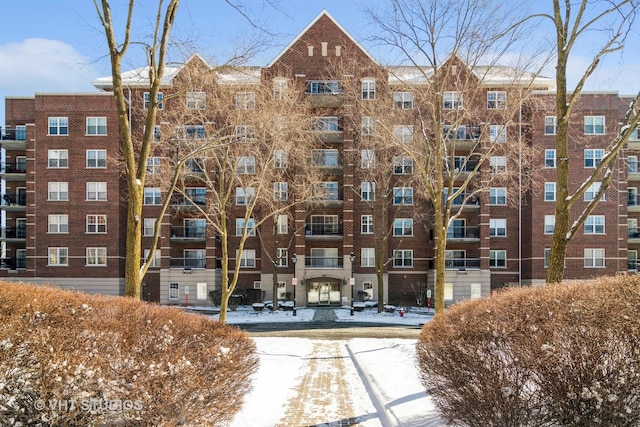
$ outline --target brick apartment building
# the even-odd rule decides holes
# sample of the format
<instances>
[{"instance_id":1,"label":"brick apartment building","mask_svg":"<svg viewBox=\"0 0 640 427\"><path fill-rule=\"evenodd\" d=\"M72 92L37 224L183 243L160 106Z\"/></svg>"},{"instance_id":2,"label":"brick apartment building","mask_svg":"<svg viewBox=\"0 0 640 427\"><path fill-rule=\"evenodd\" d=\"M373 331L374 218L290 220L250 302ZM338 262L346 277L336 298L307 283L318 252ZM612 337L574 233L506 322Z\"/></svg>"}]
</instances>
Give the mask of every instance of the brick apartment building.
<instances>
[{"instance_id":1,"label":"brick apartment building","mask_svg":"<svg viewBox=\"0 0 640 427\"><path fill-rule=\"evenodd\" d=\"M312 212L298 205L278 230L264 232L285 234L291 243L281 248L250 243L242 266L238 289L263 289L266 299L272 299L273 269L278 271L278 299L295 298L297 305L340 304L351 299L377 299L377 285L374 261L372 219L366 202L375 189L366 184L358 142L367 137L366 120L354 107L358 102L379 103L404 114L409 124L420 99L414 98L409 83L398 80L398 74L411 72L411 67L382 67L327 12L323 12L267 66L246 68L217 76L229 87L237 86L245 108L255 108L250 88L269 85L275 97L280 89L303 87L315 118L320 164L326 171L327 202ZM114 295L123 294L126 193L119 162L118 126L114 100L110 91L111 77L94 80L97 93L40 94L6 98L6 124L1 141L5 154L2 170L3 255L0 275L2 279L54 284L67 288ZM535 154L531 168L538 171L534 185L521 192L517 203L506 203L514 189L490 188L472 201L466 200L460 216L451 224L448 242L445 298L449 302L484 296L505 284L543 284L553 225L556 156L553 148L556 122L553 107L553 80L538 77L532 86L535 101L520 105L522 121L507 132L519 135ZM569 247L565 279L584 279L636 269L640 242L638 189L640 140L636 133L619 159L614 179L603 200ZM176 199L163 220L157 258L144 279L143 296L146 300L170 303L208 304L209 294L220 288L220 268L217 240L205 222ZM429 226L418 226L418 219L431 209L427 200L409 187L394 187L394 197L407 201L402 216L387 219L394 231L387 243L388 262L383 271L385 303L411 304L414 299L411 284L426 282L432 289L434 281L433 263L435 240ZM571 161L583 163L571 178L572 185L579 185L603 156L629 101L615 93L591 93L582 95L571 130ZM190 69L209 66L196 54L182 67L168 68L162 90L166 105L159 113L157 128L159 137L170 124L168 111L179 98L168 100L175 84ZM129 92L134 133L144 127L136 114L149 102L144 68L126 73L123 77ZM514 87L501 87L505 80L487 75L479 82L487 96L475 107L489 115L507 100ZM145 191L143 247L147 247L161 195L155 187ZM186 94L187 108L206 110L205 101L212 94L194 91ZM335 63L342 60L359 64L354 74L336 73ZM470 131L456 137L473 150L481 133ZM188 132L198 137L213 118L188 125ZM206 198L206 190L191 181L193 199ZM264 256L262 250L279 251L277 266ZM414 170L403 163L398 174ZM586 201L598 191L596 187L584 195Z\"/></svg>"}]
</instances>

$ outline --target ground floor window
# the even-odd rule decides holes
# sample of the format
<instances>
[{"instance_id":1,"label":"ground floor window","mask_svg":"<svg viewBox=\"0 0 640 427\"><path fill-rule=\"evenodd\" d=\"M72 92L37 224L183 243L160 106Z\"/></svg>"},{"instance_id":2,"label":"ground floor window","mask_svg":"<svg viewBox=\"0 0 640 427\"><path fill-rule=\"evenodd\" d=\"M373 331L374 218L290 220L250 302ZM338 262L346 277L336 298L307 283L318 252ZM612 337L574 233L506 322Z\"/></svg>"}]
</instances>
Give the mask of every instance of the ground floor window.
<instances>
[{"instance_id":1,"label":"ground floor window","mask_svg":"<svg viewBox=\"0 0 640 427\"><path fill-rule=\"evenodd\" d=\"M169 286L169 299L171 300L175 300L179 299L179 284L177 283L170 283Z\"/></svg>"}]
</instances>

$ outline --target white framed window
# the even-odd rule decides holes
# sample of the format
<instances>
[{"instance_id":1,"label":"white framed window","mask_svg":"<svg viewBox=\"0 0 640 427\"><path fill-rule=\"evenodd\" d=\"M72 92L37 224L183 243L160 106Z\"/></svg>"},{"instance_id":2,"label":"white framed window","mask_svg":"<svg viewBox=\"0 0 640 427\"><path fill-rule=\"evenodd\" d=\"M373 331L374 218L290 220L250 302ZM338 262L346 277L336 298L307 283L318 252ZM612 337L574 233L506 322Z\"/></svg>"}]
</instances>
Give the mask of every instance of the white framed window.
<instances>
[{"instance_id":1,"label":"white framed window","mask_svg":"<svg viewBox=\"0 0 640 427\"><path fill-rule=\"evenodd\" d=\"M323 167L336 167L340 165L339 150L335 149L312 149L312 162L314 166Z\"/></svg>"},{"instance_id":2,"label":"white framed window","mask_svg":"<svg viewBox=\"0 0 640 427\"><path fill-rule=\"evenodd\" d=\"M463 104L462 96L459 92L455 91L445 91L443 94L443 109L448 110L452 110L462 108Z\"/></svg>"},{"instance_id":3,"label":"white framed window","mask_svg":"<svg viewBox=\"0 0 640 427\"><path fill-rule=\"evenodd\" d=\"M366 169L371 169L375 167L375 151L370 149L362 149L361 152L361 168Z\"/></svg>"},{"instance_id":4,"label":"white framed window","mask_svg":"<svg viewBox=\"0 0 640 427\"><path fill-rule=\"evenodd\" d=\"M557 117L555 116L545 116L544 127L544 134L547 135L556 135L557 127Z\"/></svg>"},{"instance_id":5,"label":"white framed window","mask_svg":"<svg viewBox=\"0 0 640 427\"><path fill-rule=\"evenodd\" d=\"M282 300L286 299L286 282L284 281L278 281L277 284L277 299Z\"/></svg>"},{"instance_id":6,"label":"white framed window","mask_svg":"<svg viewBox=\"0 0 640 427\"><path fill-rule=\"evenodd\" d=\"M544 200L547 201L555 201L556 199L556 182L545 182L544 187Z\"/></svg>"},{"instance_id":7,"label":"white framed window","mask_svg":"<svg viewBox=\"0 0 640 427\"><path fill-rule=\"evenodd\" d=\"M553 234L555 229L555 215L545 215L544 218L544 234Z\"/></svg>"},{"instance_id":8,"label":"white framed window","mask_svg":"<svg viewBox=\"0 0 640 427\"><path fill-rule=\"evenodd\" d=\"M544 251L544 257L543 266L546 270L549 266L550 259L551 253L551 249L549 248L545 248Z\"/></svg>"},{"instance_id":9,"label":"white framed window","mask_svg":"<svg viewBox=\"0 0 640 427\"><path fill-rule=\"evenodd\" d=\"M394 221L393 236L402 236L404 237L409 236L413 236L413 218L395 218Z\"/></svg>"},{"instance_id":10,"label":"white framed window","mask_svg":"<svg viewBox=\"0 0 640 427\"><path fill-rule=\"evenodd\" d=\"M86 201L107 201L107 182L86 182Z\"/></svg>"},{"instance_id":11,"label":"white framed window","mask_svg":"<svg viewBox=\"0 0 640 427\"><path fill-rule=\"evenodd\" d=\"M68 160L68 150L48 150L48 168L68 168L69 165Z\"/></svg>"},{"instance_id":12,"label":"white framed window","mask_svg":"<svg viewBox=\"0 0 640 427\"><path fill-rule=\"evenodd\" d=\"M361 254L360 258L362 267L375 267L375 248L361 248Z\"/></svg>"},{"instance_id":13,"label":"white framed window","mask_svg":"<svg viewBox=\"0 0 640 427\"><path fill-rule=\"evenodd\" d=\"M634 155L628 155L627 158L627 172L630 173L637 173L639 172L638 165L638 156Z\"/></svg>"},{"instance_id":14,"label":"white framed window","mask_svg":"<svg viewBox=\"0 0 640 427\"><path fill-rule=\"evenodd\" d=\"M594 168L598 166L604 156L604 149L584 149L584 168Z\"/></svg>"},{"instance_id":15,"label":"white framed window","mask_svg":"<svg viewBox=\"0 0 640 427\"><path fill-rule=\"evenodd\" d=\"M393 250L393 267L413 267L413 250Z\"/></svg>"},{"instance_id":16,"label":"white framed window","mask_svg":"<svg viewBox=\"0 0 640 427\"><path fill-rule=\"evenodd\" d=\"M288 81L284 78L275 78L273 81L273 99L278 101L283 100L287 91L288 87Z\"/></svg>"},{"instance_id":17,"label":"white framed window","mask_svg":"<svg viewBox=\"0 0 640 427\"><path fill-rule=\"evenodd\" d=\"M373 216L371 215L361 215L361 233L364 234L372 234L373 232Z\"/></svg>"},{"instance_id":18,"label":"white framed window","mask_svg":"<svg viewBox=\"0 0 640 427\"><path fill-rule=\"evenodd\" d=\"M206 136L206 128L202 125L187 125L182 127L184 138L189 139L204 139Z\"/></svg>"},{"instance_id":19,"label":"white framed window","mask_svg":"<svg viewBox=\"0 0 640 427\"><path fill-rule=\"evenodd\" d=\"M397 156L393 158L394 174L409 175L413 173L413 160L411 157L401 156Z\"/></svg>"},{"instance_id":20,"label":"white framed window","mask_svg":"<svg viewBox=\"0 0 640 427\"><path fill-rule=\"evenodd\" d=\"M206 268L206 250L202 249L187 249L183 251L184 261L184 267L193 268Z\"/></svg>"},{"instance_id":21,"label":"white framed window","mask_svg":"<svg viewBox=\"0 0 640 427\"><path fill-rule=\"evenodd\" d=\"M156 222L156 218L144 218L143 221L143 236L146 237L150 237L154 235L155 226Z\"/></svg>"},{"instance_id":22,"label":"white framed window","mask_svg":"<svg viewBox=\"0 0 640 427\"><path fill-rule=\"evenodd\" d=\"M399 109L413 109L413 92L393 92L393 102L394 108Z\"/></svg>"},{"instance_id":23,"label":"white framed window","mask_svg":"<svg viewBox=\"0 0 640 427\"><path fill-rule=\"evenodd\" d=\"M362 182L361 185L361 200L366 201L371 201L375 200L375 182Z\"/></svg>"},{"instance_id":24,"label":"white framed window","mask_svg":"<svg viewBox=\"0 0 640 427\"><path fill-rule=\"evenodd\" d=\"M255 236L256 234L255 220L251 218L246 222L244 218L236 218L236 236L243 236L246 223L247 235L250 236Z\"/></svg>"},{"instance_id":25,"label":"white framed window","mask_svg":"<svg viewBox=\"0 0 640 427\"><path fill-rule=\"evenodd\" d=\"M68 266L68 247L48 247L48 266Z\"/></svg>"},{"instance_id":26,"label":"white framed window","mask_svg":"<svg viewBox=\"0 0 640 427\"><path fill-rule=\"evenodd\" d=\"M237 174L255 174L256 170L256 160L255 156L240 156L237 161Z\"/></svg>"},{"instance_id":27,"label":"white framed window","mask_svg":"<svg viewBox=\"0 0 640 427\"><path fill-rule=\"evenodd\" d=\"M69 201L68 182L48 182L48 201Z\"/></svg>"},{"instance_id":28,"label":"white framed window","mask_svg":"<svg viewBox=\"0 0 640 427\"><path fill-rule=\"evenodd\" d=\"M506 108L507 96L507 91L487 91L487 109L502 109Z\"/></svg>"},{"instance_id":29,"label":"white framed window","mask_svg":"<svg viewBox=\"0 0 640 427\"><path fill-rule=\"evenodd\" d=\"M444 299L447 301L452 301L454 298L453 285L454 284L450 282L446 282L444 288Z\"/></svg>"},{"instance_id":30,"label":"white framed window","mask_svg":"<svg viewBox=\"0 0 640 427\"><path fill-rule=\"evenodd\" d=\"M86 233L91 234L102 234L106 233L107 219L107 215L97 214L91 214L86 216Z\"/></svg>"},{"instance_id":31,"label":"white framed window","mask_svg":"<svg viewBox=\"0 0 640 427\"><path fill-rule=\"evenodd\" d=\"M282 214L277 216L276 225L277 226L276 233L279 234L288 234L288 216Z\"/></svg>"},{"instance_id":32,"label":"white framed window","mask_svg":"<svg viewBox=\"0 0 640 427\"><path fill-rule=\"evenodd\" d=\"M236 187L235 191L236 201L236 205L245 205L250 204L255 197L255 189L251 187L245 187L247 188L240 187Z\"/></svg>"},{"instance_id":33,"label":"white framed window","mask_svg":"<svg viewBox=\"0 0 640 427\"><path fill-rule=\"evenodd\" d=\"M169 284L169 294L168 298L171 300L178 300L179 298L179 284L174 282L170 283Z\"/></svg>"},{"instance_id":34,"label":"white framed window","mask_svg":"<svg viewBox=\"0 0 640 427\"><path fill-rule=\"evenodd\" d=\"M489 266L497 268L506 268L506 250L489 250Z\"/></svg>"},{"instance_id":35,"label":"white framed window","mask_svg":"<svg viewBox=\"0 0 640 427\"><path fill-rule=\"evenodd\" d=\"M638 192L637 187L628 187L627 192L628 190L628 206L636 206L640 204L638 198Z\"/></svg>"},{"instance_id":36,"label":"white framed window","mask_svg":"<svg viewBox=\"0 0 640 427\"><path fill-rule=\"evenodd\" d=\"M157 174L161 172L161 161L162 161L161 157L149 157L147 160L147 173L150 174Z\"/></svg>"},{"instance_id":37,"label":"white framed window","mask_svg":"<svg viewBox=\"0 0 640 427\"><path fill-rule=\"evenodd\" d=\"M489 232L490 237L506 237L506 225L507 221L504 217L499 219L490 219Z\"/></svg>"},{"instance_id":38,"label":"white framed window","mask_svg":"<svg viewBox=\"0 0 640 427\"><path fill-rule=\"evenodd\" d=\"M605 116L584 116L584 135L605 135Z\"/></svg>"},{"instance_id":39,"label":"white framed window","mask_svg":"<svg viewBox=\"0 0 640 427\"><path fill-rule=\"evenodd\" d=\"M158 187L148 187L144 189L144 205L161 205L162 200L161 199L161 189Z\"/></svg>"},{"instance_id":40,"label":"white framed window","mask_svg":"<svg viewBox=\"0 0 640 427\"><path fill-rule=\"evenodd\" d=\"M238 125L234 127L235 139L238 142L249 142L254 139L256 134L256 130L255 126L251 125Z\"/></svg>"},{"instance_id":41,"label":"white framed window","mask_svg":"<svg viewBox=\"0 0 640 427\"><path fill-rule=\"evenodd\" d=\"M207 284L206 282L200 282L196 283L196 299L199 300L206 300L208 299Z\"/></svg>"},{"instance_id":42,"label":"white framed window","mask_svg":"<svg viewBox=\"0 0 640 427\"><path fill-rule=\"evenodd\" d=\"M102 136L107 135L107 117L86 117L86 135L97 135Z\"/></svg>"},{"instance_id":43,"label":"white framed window","mask_svg":"<svg viewBox=\"0 0 640 427\"><path fill-rule=\"evenodd\" d=\"M638 251L636 250L628 250L627 253L627 269L630 270L638 270Z\"/></svg>"},{"instance_id":44,"label":"white framed window","mask_svg":"<svg viewBox=\"0 0 640 427\"><path fill-rule=\"evenodd\" d=\"M275 168L282 169L287 168L288 164L288 158L287 151L283 150L275 150L274 153L274 164Z\"/></svg>"},{"instance_id":45,"label":"white framed window","mask_svg":"<svg viewBox=\"0 0 640 427\"><path fill-rule=\"evenodd\" d=\"M368 300L373 300L374 298L373 294L374 290L374 286L373 282L370 282L366 281L368 282L363 282L363 288L364 294L365 292L364 298Z\"/></svg>"},{"instance_id":46,"label":"white framed window","mask_svg":"<svg viewBox=\"0 0 640 427\"><path fill-rule=\"evenodd\" d=\"M507 161L506 156L491 156L489 160L490 160L490 172L493 173L502 173L506 172L507 166Z\"/></svg>"},{"instance_id":47,"label":"white framed window","mask_svg":"<svg viewBox=\"0 0 640 427\"><path fill-rule=\"evenodd\" d=\"M320 182L312 184L312 196L320 200L329 201L335 201L340 200L339 186L338 183L339 182L332 181L328 182Z\"/></svg>"},{"instance_id":48,"label":"white framed window","mask_svg":"<svg viewBox=\"0 0 640 427\"><path fill-rule=\"evenodd\" d=\"M339 118L332 116L324 116L320 117L313 117L311 120L311 126L310 130L317 132L337 132L342 131Z\"/></svg>"},{"instance_id":49,"label":"white framed window","mask_svg":"<svg viewBox=\"0 0 640 427\"><path fill-rule=\"evenodd\" d=\"M107 150L86 150L86 168L106 168L107 164Z\"/></svg>"},{"instance_id":50,"label":"white framed window","mask_svg":"<svg viewBox=\"0 0 640 427\"><path fill-rule=\"evenodd\" d=\"M634 129L629 137L629 141L636 141L640 140L640 126Z\"/></svg>"},{"instance_id":51,"label":"white framed window","mask_svg":"<svg viewBox=\"0 0 640 427\"><path fill-rule=\"evenodd\" d=\"M550 168L556 168L556 150L554 149L545 149L545 167Z\"/></svg>"},{"instance_id":52,"label":"white framed window","mask_svg":"<svg viewBox=\"0 0 640 427\"><path fill-rule=\"evenodd\" d=\"M206 92L186 92L186 108L189 110L204 110L206 107Z\"/></svg>"},{"instance_id":53,"label":"white framed window","mask_svg":"<svg viewBox=\"0 0 640 427\"><path fill-rule=\"evenodd\" d=\"M371 79L363 79L361 83L361 99L366 100L371 100L375 99L376 87L376 81Z\"/></svg>"},{"instance_id":54,"label":"white framed window","mask_svg":"<svg viewBox=\"0 0 640 427\"><path fill-rule=\"evenodd\" d=\"M413 143L413 139L414 125L394 125L393 130L393 134L396 139L402 143Z\"/></svg>"},{"instance_id":55,"label":"white framed window","mask_svg":"<svg viewBox=\"0 0 640 427\"><path fill-rule=\"evenodd\" d=\"M143 109L147 110L149 108L150 104L150 93L148 92L144 92L143 97ZM164 106L162 101L163 99L163 93L158 91L157 96L157 108L158 110L162 110Z\"/></svg>"},{"instance_id":56,"label":"white framed window","mask_svg":"<svg viewBox=\"0 0 640 427\"><path fill-rule=\"evenodd\" d=\"M277 258L276 259L276 265L279 267L287 267L288 265L288 248L277 248L276 253Z\"/></svg>"},{"instance_id":57,"label":"white framed window","mask_svg":"<svg viewBox=\"0 0 640 427\"><path fill-rule=\"evenodd\" d=\"M601 248L584 248L584 268L605 268L605 249Z\"/></svg>"},{"instance_id":58,"label":"white framed window","mask_svg":"<svg viewBox=\"0 0 640 427\"><path fill-rule=\"evenodd\" d=\"M372 135L374 132L374 128L375 122L372 117L366 116L365 116L361 118L361 134L364 135Z\"/></svg>"},{"instance_id":59,"label":"white framed window","mask_svg":"<svg viewBox=\"0 0 640 427\"><path fill-rule=\"evenodd\" d=\"M339 94L343 92L340 86L340 82L333 80L311 80L307 82L306 93L313 94Z\"/></svg>"},{"instance_id":60,"label":"white framed window","mask_svg":"<svg viewBox=\"0 0 640 427\"><path fill-rule=\"evenodd\" d=\"M586 219L584 225L584 234L605 234L605 215L589 215Z\"/></svg>"},{"instance_id":61,"label":"white framed window","mask_svg":"<svg viewBox=\"0 0 640 427\"><path fill-rule=\"evenodd\" d=\"M506 126L502 125L490 125L489 130L489 138L491 143L505 143L507 138L507 130Z\"/></svg>"},{"instance_id":62,"label":"white framed window","mask_svg":"<svg viewBox=\"0 0 640 427\"><path fill-rule=\"evenodd\" d=\"M69 233L68 220L68 214L49 214L48 217L48 233L58 234L63 233Z\"/></svg>"},{"instance_id":63,"label":"white framed window","mask_svg":"<svg viewBox=\"0 0 640 427\"><path fill-rule=\"evenodd\" d=\"M393 205L413 205L413 187L393 187L393 198L394 196Z\"/></svg>"},{"instance_id":64,"label":"white framed window","mask_svg":"<svg viewBox=\"0 0 640 427\"><path fill-rule=\"evenodd\" d=\"M482 288L481 283L471 283L470 286L470 298L473 299L480 299L482 296Z\"/></svg>"},{"instance_id":65,"label":"white framed window","mask_svg":"<svg viewBox=\"0 0 640 427\"><path fill-rule=\"evenodd\" d=\"M242 251L242 255L239 260L241 268L256 268L256 251L252 249L245 249ZM236 259L238 259L238 251L236 251Z\"/></svg>"},{"instance_id":66,"label":"white framed window","mask_svg":"<svg viewBox=\"0 0 640 427\"><path fill-rule=\"evenodd\" d=\"M274 182L273 185L274 200L277 201L287 201L288 199L288 183L284 181L280 181L282 182Z\"/></svg>"},{"instance_id":67,"label":"white framed window","mask_svg":"<svg viewBox=\"0 0 640 427\"><path fill-rule=\"evenodd\" d=\"M237 92L236 95L236 108L244 110L251 110L255 109L255 92Z\"/></svg>"},{"instance_id":68,"label":"white framed window","mask_svg":"<svg viewBox=\"0 0 640 427\"><path fill-rule=\"evenodd\" d=\"M601 186L601 182L594 182L587 188L583 196L583 200L586 201L592 201L596 196L600 190ZM603 201L605 200L605 194L603 194L600 200Z\"/></svg>"},{"instance_id":69,"label":"white framed window","mask_svg":"<svg viewBox=\"0 0 640 427\"><path fill-rule=\"evenodd\" d=\"M68 117L48 117L48 136L64 136L68 135Z\"/></svg>"},{"instance_id":70,"label":"white framed window","mask_svg":"<svg viewBox=\"0 0 640 427\"><path fill-rule=\"evenodd\" d=\"M86 247L86 266L107 266L107 251L105 247Z\"/></svg>"},{"instance_id":71,"label":"white framed window","mask_svg":"<svg viewBox=\"0 0 640 427\"><path fill-rule=\"evenodd\" d=\"M506 198L506 188L500 187L491 187L489 194L489 205L507 205Z\"/></svg>"}]
</instances>

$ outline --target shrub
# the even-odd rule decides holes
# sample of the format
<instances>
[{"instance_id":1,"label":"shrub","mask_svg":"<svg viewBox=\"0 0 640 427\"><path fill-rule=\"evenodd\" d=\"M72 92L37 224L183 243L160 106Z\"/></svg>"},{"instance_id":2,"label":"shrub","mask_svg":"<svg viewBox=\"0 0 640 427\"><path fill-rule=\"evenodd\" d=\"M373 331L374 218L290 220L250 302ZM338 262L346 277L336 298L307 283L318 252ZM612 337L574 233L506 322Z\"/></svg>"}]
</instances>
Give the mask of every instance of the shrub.
<instances>
[{"instance_id":1,"label":"shrub","mask_svg":"<svg viewBox=\"0 0 640 427\"><path fill-rule=\"evenodd\" d=\"M240 408L243 397L251 388L249 377L258 367L254 343L245 333L202 316L185 313L175 308L156 306L125 298L88 295L52 287L10 283L2 283L0 287L0 418L8 425L223 425L228 423Z\"/></svg>"},{"instance_id":2,"label":"shrub","mask_svg":"<svg viewBox=\"0 0 640 427\"><path fill-rule=\"evenodd\" d=\"M640 426L640 277L621 275L599 279L595 282L552 285L542 288L521 288L504 291L494 298L460 303L425 325L418 340L417 357L420 378L444 418L454 425L483 426Z\"/></svg>"}]
</instances>

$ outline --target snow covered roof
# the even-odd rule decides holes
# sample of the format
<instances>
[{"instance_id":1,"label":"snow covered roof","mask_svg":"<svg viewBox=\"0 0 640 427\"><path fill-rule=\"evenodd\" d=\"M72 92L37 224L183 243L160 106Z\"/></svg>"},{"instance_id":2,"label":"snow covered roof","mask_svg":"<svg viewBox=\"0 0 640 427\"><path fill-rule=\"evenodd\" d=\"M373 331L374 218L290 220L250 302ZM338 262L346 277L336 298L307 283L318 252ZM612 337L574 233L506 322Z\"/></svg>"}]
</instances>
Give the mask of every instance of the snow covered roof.
<instances>
[{"instance_id":1,"label":"snow covered roof","mask_svg":"<svg viewBox=\"0 0 640 427\"><path fill-rule=\"evenodd\" d=\"M232 67L216 72L218 79L218 83L223 84L256 84L260 82L262 68L258 66L246 66L242 67Z\"/></svg>"},{"instance_id":2,"label":"snow covered roof","mask_svg":"<svg viewBox=\"0 0 640 427\"><path fill-rule=\"evenodd\" d=\"M122 74L122 82L125 87L150 87L149 76L149 66L145 66L124 72ZM175 75L180 71L182 67L167 67L166 66L161 85L165 87L170 86ZM106 76L95 79L92 83L97 89L108 90L113 87L113 81L112 76Z\"/></svg>"}]
</instances>

